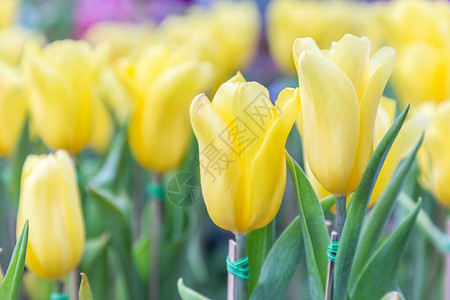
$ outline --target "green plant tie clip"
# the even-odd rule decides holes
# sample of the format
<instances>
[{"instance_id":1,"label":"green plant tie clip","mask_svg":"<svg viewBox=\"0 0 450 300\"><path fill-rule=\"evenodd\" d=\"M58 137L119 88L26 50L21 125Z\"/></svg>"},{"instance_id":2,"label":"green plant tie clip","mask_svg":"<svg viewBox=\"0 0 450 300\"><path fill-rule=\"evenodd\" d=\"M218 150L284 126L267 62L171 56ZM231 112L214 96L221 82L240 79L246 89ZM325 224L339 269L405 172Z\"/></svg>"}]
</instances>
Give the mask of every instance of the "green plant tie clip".
<instances>
[{"instance_id":1,"label":"green plant tie clip","mask_svg":"<svg viewBox=\"0 0 450 300\"><path fill-rule=\"evenodd\" d=\"M67 294L57 293L52 293L50 297L50 300L69 300L68 296Z\"/></svg>"},{"instance_id":2,"label":"green plant tie clip","mask_svg":"<svg viewBox=\"0 0 450 300\"><path fill-rule=\"evenodd\" d=\"M336 255L338 250L339 242L340 241L332 241L334 242L330 242L329 246L328 244L328 248L327 255L329 260L333 262L335 261Z\"/></svg>"},{"instance_id":3,"label":"green plant tie clip","mask_svg":"<svg viewBox=\"0 0 450 300\"><path fill-rule=\"evenodd\" d=\"M160 200L165 200L165 193L164 188L160 185L156 184L152 182L149 182L146 186L147 193L153 198L157 198Z\"/></svg>"},{"instance_id":4,"label":"green plant tie clip","mask_svg":"<svg viewBox=\"0 0 450 300\"><path fill-rule=\"evenodd\" d=\"M235 277L241 280L246 280L249 278L250 274L249 266L248 262L248 258L247 256L239 259L234 262L231 262L231 261L227 255L226 263L227 267L227 271Z\"/></svg>"}]
</instances>

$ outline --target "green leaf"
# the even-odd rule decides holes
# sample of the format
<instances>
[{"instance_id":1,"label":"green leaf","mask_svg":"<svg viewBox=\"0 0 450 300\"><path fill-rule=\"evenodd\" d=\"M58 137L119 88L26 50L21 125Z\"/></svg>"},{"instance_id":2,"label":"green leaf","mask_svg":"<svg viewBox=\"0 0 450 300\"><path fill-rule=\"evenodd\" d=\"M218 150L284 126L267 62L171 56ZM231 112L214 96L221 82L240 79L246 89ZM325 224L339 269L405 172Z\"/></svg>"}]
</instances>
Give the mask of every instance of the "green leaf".
<instances>
[{"instance_id":1,"label":"green leaf","mask_svg":"<svg viewBox=\"0 0 450 300\"><path fill-rule=\"evenodd\" d=\"M90 286L88 279L84 273L80 273L81 277L82 277L79 290L79 300L93 300L93 298Z\"/></svg>"},{"instance_id":2,"label":"green leaf","mask_svg":"<svg viewBox=\"0 0 450 300\"><path fill-rule=\"evenodd\" d=\"M352 202L348 211L348 216L345 222L335 263L334 278L334 286L333 293L334 299L341 300L347 299L347 287L351 270L352 269L354 257L360 236L361 229L373 188L375 184L377 177L391 146L400 130L409 109L409 103L404 111L398 116L393 124L375 150L362 177L361 181L352 198Z\"/></svg>"},{"instance_id":3,"label":"green leaf","mask_svg":"<svg viewBox=\"0 0 450 300\"><path fill-rule=\"evenodd\" d=\"M24 270L27 248L28 237L29 227L29 223L30 222L26 221L15 247L12 256L11 260L9 265L4 279L0 286L0 299L9 300L14 300L18 299L21 285L22 277Z\"/></svg>"},{"instance_id":4,"label":"green leaf","mask_svg":"<svg viewBox=\"0 0 450 300\"><path fill-rule=\"evenodd\" d=\"M202 295L190 288L184 285L183 280L182 278L179 278L178 283L177 285L180 296L183 300L207 300L210 299Z\"/></svg>"},{"instance_id":5,"label":"green leaf","mask_svg":"<svg viewBox=\"0 0 450 300\"><path fill-rule=\"evenodd\" d=\"M269 252L261 270L258 282L250 297L251 300L266 299L284 299L289 287L291 281L299 265L300 259L304 252L302 230L302 225L299 217L297 216L276 241Z\"/></svg>"},{"instance_id":6,"label":"green leaf","mask_svg":"<svg viewBox=\"0 0 450 300\"><path fill-rule=\"evenodd\" d=\"M250 276L248 280L248 291L250 295L256 286L263 263L272 246L274 241L275 225L275 219L266 226L260 229L253 231L248 235L247 240L247 254L249 258L249 266L251 271Z\"/></svg>"},{"instance_id":7,"label":"green leaf","mask_svg":"<svg viewBox=\"0 0 450 300\"><path fill-rule=\"evenodd\" d=\"M401 256L411 232L421 207L420 199L415 208L405 219L389 237L386 241L373 256L368 263L357 280L357 282L351 296L351 300L366 299L376 299L380 298L387 293L398 288L397 277L397 271Z\"/></svg>"},{"instance_id":8,"label":"green leaf","mask_svg":"<svg viewBox=\"0 0 450 300\"><path fill-rule=\"evenodd\" d=\"M370 213L367 220L364 225L362 231L361 238L356 251L354 263L349 281L350 285L349 290L352 284L356 283L356 279L359 275L371 254L381 233L393 210L395 202L409 171L415 160L415 156L423 141L423 135L413 150L406 159L402 161L389 184Z\"/></svg>"},{"instance_id":9,"label":"green leaf","mask_svg":"<svg viewBox=\"0 0 450 300\"><path fill-rule=\"evenodd\" d=\"M336 200L333 194L329 196L324 198L320 200L320 203L322 207L322 209L324 213L330 210L335 204Z\"/></svg>"},{"instance_id":10,"label":"green leaf","mask_svg":"<svg viewBox=\"0 0 450 300\"><path fill-rule=\"evenodd\" d=\"M305 243L307 267L309 280L310 292L313 299L323 299L328 265L327 252L329 241L329 235L325 223L324 213L321 205L315 193L304 172L286 151L286 160L290 170L293 180L299 207L300 216L302 223L303 235Z\"/></svg>"},{"instance_id":11,"label":"green leaf","mask_svg":"<svg viewBox=\"0 0 450 300\"><path fill-rule=\"evenodd\" d=\"M421 209L417 218L416 225L421 231L433 244L439 251L443 254L450 252L450 237L444 232L439 229L433 222L425 211ZM415 207L416 203L405 193L401 193L398 198L399 203L409 211L413 211Z\"/></svg>"}]
</instances>

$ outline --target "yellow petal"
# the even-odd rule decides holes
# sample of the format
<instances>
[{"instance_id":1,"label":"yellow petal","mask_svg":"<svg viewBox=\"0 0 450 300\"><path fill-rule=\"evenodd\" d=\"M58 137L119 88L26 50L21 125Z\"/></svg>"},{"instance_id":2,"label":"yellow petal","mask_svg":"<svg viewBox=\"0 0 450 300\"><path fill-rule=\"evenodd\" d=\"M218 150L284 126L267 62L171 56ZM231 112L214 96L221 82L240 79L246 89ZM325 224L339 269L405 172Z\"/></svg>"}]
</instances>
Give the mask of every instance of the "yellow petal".
<instances>
[{"instance_id":1,"label":"yellow petal","mask_svg":"<svg viewBox=\"0 0 450 300\"><path fill-rule=\"evenodd\" d=\"M395 50L391 48L386 47L379 50L370 60L370 77L360 103L360 134L358 148L351 182L349 188L352 189L356 188L365 170L373 151L373 137L374 127L377 110L378 105L386 84L394 66L395 58Z\"/></svg>"},{"instance_id":2,"label":"yellow petal","mask_svg":"<svg viewBox=\"0 0 450 300\"><path fill-rule=\"evenodd\" d=\"M351 81L338 67L320 53L304 51L299 60L299 78L301 99L303 135L306 155L313 174L326 189L338 195L343 195L350 193L346 188L352 169L357 147L359 135L359 106L357 97Z\"/></svg>"},{"instance_id":3,"label":"yellow petal","mask_svg":"<svg viewBox=\"0 0 450 300\"><path fill-rule=\"evenodd\" d=\"M268 224L276 215L281 204L285 188L286 178L285 147L286 140L300 110L300 99L298 90L290 89L285 89L280 94L275 104L281 109L278 117L273 124L267 134L259 152L255 155L250 172L250 180L247 187L251 201L248 204L247 211L249 212L244 221L248 222L248 232L262 227Z\"/></svg>"},{"instance_id":4,"label":"yellow petal","mask_svg":"<svg viewBox=\"0 0 450 300\"><path fill-rule=\"evenodd\" d=\"M194 100L191 105L190 112L191 124L199 145L199 156L201 176L201 183L203 196L209 214L212 220L217 226L235 233L243 232L247 229L242 222L243 202L244 204L246 196L245 187L245 181L238 155L225 143L217 137L222 135L227 128L227 125L204 94L200 94Z\"/></svg>"},{"instance_id":5,"label":"yellow petal","mask_svg":"<svg viewBox=\"0 0 450 300\"><path fill-rule=\"evenodd\" d=\"M299 38L294 41L293 46L293 55L295 67L298 72L298 63L299 57L302 52L306 50L315 51L320 51L320 50L313 39L309 37L305 37L307 38Z\"/></svg>"},{"instance_id":6,"label":"yellow petal","mask_svg":"<svg viewBox=\"0 0 450 300\"><path fill-rule=\"evenodd\" d=\"M347 76L353 84L359 100L360 99L367 83L369 76L369 63L370 41L365 37L359 38L350 34L346 34L342 39L333 45L327 53L327 57L333 61Z\"/></svg>"}]
</instances>

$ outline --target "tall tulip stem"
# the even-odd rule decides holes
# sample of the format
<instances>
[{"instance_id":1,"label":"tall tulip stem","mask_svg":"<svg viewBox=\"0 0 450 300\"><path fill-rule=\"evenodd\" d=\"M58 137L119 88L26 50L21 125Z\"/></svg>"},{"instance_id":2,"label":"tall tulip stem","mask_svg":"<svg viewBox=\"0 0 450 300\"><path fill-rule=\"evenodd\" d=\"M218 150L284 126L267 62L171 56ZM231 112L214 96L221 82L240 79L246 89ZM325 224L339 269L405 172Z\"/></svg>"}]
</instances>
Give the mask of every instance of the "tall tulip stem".
<instances>
[{"instance_id":1,"label":"tall tulip stem","mask_svg":"<svg viewBox=\"0 0 450 300\"><path fill-rule=\"evenodd\" d=\"M235 300L244 300L248 299L248 284L247 280L240 280L242 279L235 278ZM236 234L236 260L238 260L247 256L246 244L247 236L246 234Z\"/></svg>"},{"instance_id":2,"label":"tall tulip stem","mask_svg":"<svg viewBox=\"0 0 450 300\"><path fill-rule=\"evenodd\" d=\"M345 222L346 216L346 196L335 196L336 200L336 232L337 230L339 240L340 240Z\"/></svg>"},{"instance_id":3,"label":"tall tulip stem","mask_svg":"<svg viewBox=\"0 0 450 300\"><path fill-rule=\"evenodd\" d=\"M149 287L149 299L159 299L159 261L160 239L161 222L162 204L161 200L157 195L152 195L150 200L151 214L151 222L150 245L150 264ZM159 187L162 183L162 176L159 174L154 174L152 178L152 184Z\"/></svg>"}]
</instances>

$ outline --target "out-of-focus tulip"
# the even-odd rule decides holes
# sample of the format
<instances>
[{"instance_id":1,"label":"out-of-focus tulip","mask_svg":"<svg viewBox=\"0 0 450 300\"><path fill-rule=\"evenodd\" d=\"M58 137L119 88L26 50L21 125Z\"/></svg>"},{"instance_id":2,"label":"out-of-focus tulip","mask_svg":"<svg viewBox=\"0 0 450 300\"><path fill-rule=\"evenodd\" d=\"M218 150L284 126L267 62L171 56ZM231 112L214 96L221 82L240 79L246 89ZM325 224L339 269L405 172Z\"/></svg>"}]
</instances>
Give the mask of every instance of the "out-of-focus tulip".
<instances>
[{"instance_id":1,"label":"out-of-focus tulip","mask_svg":"<svg viewBox=\"0 0 450 300\"><path fill-rule=\"evenodd\" d=\"M32 41L38 44L43 44L44 38L38 34L19 27L10 27L0 30L0 45L2 45L0 48L0 60L1 60L11 65L17 66L20 62L26 42Z\"/></svg>"},{"instance_id":2,"label":"out-of-focus tulip","mask_svg":"<svg viewBox=\"0 0 450 300\"><path fill-rule=\"evenodd\" d=\"M104 103L97 97L93 97L92 102L92 107L94 118L93 117L92 133L89 145L96 153L102 154L106 152L111 141L114 131L114 125L110 113Z\"/></svg>"},{"instance_id":3,"label":"out-of-focus tulip","mask_svg":"<svg viewBox=\"0 0 450 300\"><path fill-rule=\"evenodd\" d=\"M108 45L111 50L110 57L113 60L130 54L137 51L142 48L149 45L154 39L154 32L153 25L149 23L139 24L106 22L102 22L91 27L84 35L85 39L96 45L103 43Z\"/></svg>"},{"instance_id":4,"label":"out-of-focus tulip","mask_svg":"<svg viewBox=\"0 0 450 300\"><path fill-rule=\"evenodd\" d=\"M439 104L430 103L418 109L419 113L423 113L426 116L428 116L430 121L426 130L424 144L419 153L419 165L421 173L420 183L425 187L429 189L437 200L446 207L450 207L450 138L450 99Z\"/></svg>"},{"instance_id":5,"label":"out-of-focus tulip","mask_svg":"<svg viewBox=\"0 0 450 300\"><path fill-rule=\"evenodd\" d=\"M159 45L148 48L137 61L135 66L133 82L135 86L135 94L137 101L136 107L130 121L129 130L129 141L132 152L139 163L146 168L152 171L161 173L172 169L178 166L184 157L190 143L192 135L189 123L189 106L192 98L202 90L209 87L209 80L214 72L210 65L196 60L183 60L177 53L164 46Z\"/></svg>"},{"instance_id":6,"label":"out-of-focus tulip","mask_svg":"<svg viewBox=\"0 0 450 300\"><path fill-rule=\"evenodd\" d=\"M383 48L370 58L370 44L367 38L360 38L350 35L345 35L340 41L336 43L326 52L321 52L315 42L310 38L297 39L294 43L294 57L298 70L302 108L301 113L301 124L306 156L313 174L324 187L335 195L347 195L356 189L373 151L373 132L376 115L380 98L393 68L395 60L395 50L388 47Z\"/></svg>"},{"instance_id":7,"label":"out-of-focus tulip","mask_svg":"<svg viewBox=\"0 0 450 300\"><path fill-rule=\"evenodd\" d=\"M414 115L406 120L392 146L380 171L369 202L369 207L375 204L390 182L400 162L409 155L419 140L427 125L428 119L420 115ZM374 127L373 146L374 151L393 123L395 118L396 104L394 100L382 96L378 109ZM331 193L324 189L314 176L306 162L305 169L311 183L319 199L331 195Z\"/></svg>"},{"instance_id":8,"label":"out-of-focus tulip","mask_svg":"<svg viewBox=\"0 0 450 300\"><path fill-rule=\"evenodd\" d=\"M441 48L420 42L407 45L399 53L397 63L392 76L396 91L403 105L409 102L414 106L428 100L444 101L446 99L450 98L450 48Z\"/></svg>"},{"instance_id":9,"label":"out-of-focus tulip","mask_svg":"<svg viewBox=\"0 0 450 300\"><path fill-rule=\"evenodd\" d=\"M7 65L0 61L0 156L9 156L14 150L19 137L23 128L27 110L26 95L21 73L16 69Z\"/></svg>"},{"instance_id":10,"label":"out-of-focus tulip","mask_svg":"<svg viewBox=\"0 0 450 300\"><path fill-rule=\"evenodd\" d=\"M267 225L275 216L280 206L284 192L286 179L285 152L285 142L300 109L300 102L298 90L286 89L281 92L274 106L270 100L268 90L257 82L247 82L239 73L220 87L211 103L204 94L198 95L191 104L190 112L192 125L199 144L199 155L202 190L208 212L214 223L221 228L237 233L246 233Z\"/></svg>"},{"instance_id":11,"label":"out-of-focus tulip","mask_svg":"<svg viewBox=\"0 0 450 300\"><path fill-rule=\"evenodd\" d=\"M65 276L77 266L81 258L84 249L85 233L79 193L74 165L72 160L68 153L59 149L56 153L42 156L30 155L25 162L22 174L19 208L17 222L17 236L19 236L25 220L29 220L31 229L29 233L26 263L27 268L40 276L49 279L59 279Z\"/></svg>"},{"instance_id":12,"label":"out-of-focus tulip","mask_svg":"<svg viewBox=\"0 0 450 300\"><path fill-rule=\"evenodd\" d=\"M87 43L80 41L65 40L55 42L48 45L41 51L32 45L26 50L24 72L30 100L31 118L37 132L47 146L53 149L64 149L72 153L80 151L90 140L93 126L93 99L96 95L92 85L97 74L98 65L104 54L101 50L93 51Z\"/></svg>"},{"instance_id":13,"label":"out-of-focus tulip","mask_svg":"<svg viewBox=\"0 0 450 300\"><path fill-rule=\"evenodd\" d=\"M269 4L267 12L267 32L270 51L274 59L281 71L289 74L293 74L296 68L291 59L292 44L297 37L312 37L320 48L326 48L330 47L332 42L337 40L347 33L351 33L357 35L364 35L369 37L373 43L380 39L381 32L376 24L377 13L380 9L379 5L363 3L338 1L334 2L306 1L296 1L289 0L285 1L273 1Z\"/></svg>"},{"instance_id":14,"label":"out-of-focus tulip","mask_svg":"<svg viewBox=\"0 0 450 300\"><path fill-rule=\"evenodd\" d=\"M0 28L6 27L10 26L13 23L17 9L19 2L20 1L14 0L0 0Z\"/></svg>"}]
</instances>

